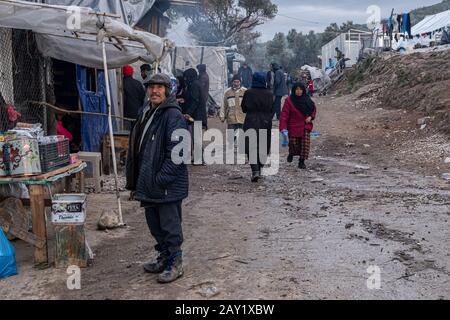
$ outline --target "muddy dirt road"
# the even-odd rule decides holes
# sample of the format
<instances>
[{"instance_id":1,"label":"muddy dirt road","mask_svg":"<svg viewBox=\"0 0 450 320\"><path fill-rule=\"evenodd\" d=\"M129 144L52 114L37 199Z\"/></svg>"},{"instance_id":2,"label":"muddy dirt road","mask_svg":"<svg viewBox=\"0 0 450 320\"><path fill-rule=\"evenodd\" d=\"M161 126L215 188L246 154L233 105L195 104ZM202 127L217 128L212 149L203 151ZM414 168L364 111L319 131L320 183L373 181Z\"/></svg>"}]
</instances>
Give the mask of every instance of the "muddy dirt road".
<instances>
[{"instance_id":1,"label":"muddy dirt road","mask_svg":"<svg viewBox=\"0 0 450 320\"><path fill-rule=\"evenodd\" d=\"M20 275L0 281L0 299L259 299L450 299L450 293L450 186L438 176L446 169L440 165L449 138L436 133L414 133L417 115L400 111L364 108L347 97L317 98L319 116L315 128L322 134L311 142L313 148L307 171L299 171L294 164L286 164L284 148L279 175L267 177L257 184L249 183L250 171L247 166L222 166L190 167L190 197L184 202L185 276L177 282L167 285L157 285L155 276L144 274L141 263L153 257L153 242L138 204L127 201L127 194L123 193L127 228L106 232L94 230L102 209L116 205L112 194L89 195L88 240L96 256L92 267L82 270L81 290L71 291L66 288L66 270L49 269L41 271L32 269L32 248L20 241L15 241ZM379 267L381 287L378 291L367 288L369 266ZM211 127L223 126L213 119Z\"/></svg>"}]
</instances>

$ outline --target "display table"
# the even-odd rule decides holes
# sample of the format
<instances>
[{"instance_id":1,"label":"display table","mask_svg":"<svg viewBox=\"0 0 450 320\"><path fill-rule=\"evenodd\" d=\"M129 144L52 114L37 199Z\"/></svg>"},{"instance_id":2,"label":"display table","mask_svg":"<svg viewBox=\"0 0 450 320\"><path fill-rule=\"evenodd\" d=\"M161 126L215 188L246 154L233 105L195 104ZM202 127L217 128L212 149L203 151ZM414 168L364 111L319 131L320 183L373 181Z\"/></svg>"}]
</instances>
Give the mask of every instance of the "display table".
<instances>
[{"instance_id":1,"label":"display table","mask_svg":"<svg viewBox=\"0 0 450 320\"><path fill-rule=\"evenodd\" d=\"M32 213L32 227L36 240L33 244L35 248L34 253L34 258L36 267L44 267L48 266L48 255L47 236L45 210L46 205L45 200L45 189L57 181L67 177L69 178L75 174L79 180L80 189L84 184L84 180L83 171L87 164L82 161L75 163L41 175L21 177L0 177L0 184L8 184L21 183L31 186L29 187L30 199L30 205Z\"/></svg>"}]
</instances>

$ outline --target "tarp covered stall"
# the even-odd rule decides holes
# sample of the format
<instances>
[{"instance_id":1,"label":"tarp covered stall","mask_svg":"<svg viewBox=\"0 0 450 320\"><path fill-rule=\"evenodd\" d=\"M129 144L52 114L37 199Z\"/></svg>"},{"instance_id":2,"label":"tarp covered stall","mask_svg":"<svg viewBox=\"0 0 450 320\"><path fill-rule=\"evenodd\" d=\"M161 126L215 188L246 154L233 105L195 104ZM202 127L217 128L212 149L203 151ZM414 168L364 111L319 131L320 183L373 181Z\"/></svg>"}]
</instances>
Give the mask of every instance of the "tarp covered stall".
<instances>
[{"instance_id":1,"label":"tarp covered stall","mask_svg":"<svg viewBox=\"0 0 450 320\"><path fill-rule=\"evenodd\" d=\"M53 5L75 6L91 8L98 12L102 12L116 14L122 17L122 21L132 26L135 26L153 6L156 0L135 0L131 1L123 0L46 0L45 3ZM26 0L28 1L35 2L34 0Z\"/></svg>"},{"instance_id":2,"label":"tarp covered stall","mask_svg":"<svg viewBox=\"0 0 450 320\"><path fill-rule=\"evenodd\" d=\"M191 47L178 47L174 50L172 59L175 72L180 71L182 72L190 68L196 69L197 64L206 64L210 82L210 95L218 106L222 106L224 94L227 89L228 79L228 73L227 56L226 52L227 48L223 47L198 47L195 46Z\"/></svg>"},{"instance_id":3,"label":"tarp covered stall","mask_svg":"<svg viewBox=\"0 0 450 320\"><path fill-rule=\"evenodd\" d=\"M321 91L328 87L330 84L331 86L331 80L328 74L324 71L318 68L307 65L301 67L301 70L305 70L309 71L312 81L313 79L315 91Z\"/></svg>"},{"instance_id":4,"label":"tarp covered stall","mask_svg":"<svg viewBox=\"0 0 450 320\"><path fill-rule=\"evenodd\" d=\"M47 5L22 1L0 0L0 27L31 30L37 34L38 47L45 56L95 68L103 68L102 60L102 48L100 43L103 39L107 39L108 68L119 68L125 64L140 60L146 61L150 63L161 60L172 49L172 43L148 32L138 31L121 21L120 16L115 16L98 13L90 8L79 7L77 12L70 8L65 6Z\"/></svg>"},{"instance_id":5,"label":"tarp covered stall","mask_svg":"<svg viewBox=\"0 0 450 320\"><path fill-rule=\"evenodd\" d=\"M411 31L413 35L421 35L421 34L433 32L445 27L450 26L450 10L433 15L427 16L421 21L417 24L412 27Z\"/></svg>"}]
</instances>

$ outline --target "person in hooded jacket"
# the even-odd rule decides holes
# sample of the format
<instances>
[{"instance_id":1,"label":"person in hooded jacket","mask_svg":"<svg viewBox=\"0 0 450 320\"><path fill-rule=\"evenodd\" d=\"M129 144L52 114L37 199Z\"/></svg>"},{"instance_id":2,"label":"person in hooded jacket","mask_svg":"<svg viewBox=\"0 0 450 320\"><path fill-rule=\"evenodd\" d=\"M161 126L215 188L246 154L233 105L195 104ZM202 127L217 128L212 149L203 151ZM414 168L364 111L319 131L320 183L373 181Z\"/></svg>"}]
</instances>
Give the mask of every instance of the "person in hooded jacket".
<instances>
[{"instance_id":1,"label":"person in hooded jacket","mask_svg":"<svg viewBox=\"0 0 450 320\"><path fill-rule=\"evenodd\" d=\"M198 77L201 89L201 105L204 110L205 108L205 116L206 114L205 120L207 123L207 115L206 110L208 110L208 104L209 94L210 82L209 77L207 73L207 68L206 64L199 64L197 67L198 73L199 73ZM207 124L206 122L206 126L207 128Z\"/></svg>"},{"instance_id":2,"label":"person in hooded jacket","mask_svg":"<svg viewBox=\"0 0 450 320\"><path fill-rule=\"evenodd\" d=\"M152 75L147 84L150 101L144 107L131 131L126 169L126 188L133 192L134 199L141 202L141 206L145 208L145 216L150 230L157 243L155 247L159 255L156 261L145 263L144 270L149 273L159 274L157 281L163 283L172 282L183 275L182 256L181 246L183 242L182 222L182 200L188 196L188 171L185 163L176 164L172 159L172 150L180 142L173 139L174 131L187 128L186 123L172 90L172 82L169 76L165 74Z\"/></svg>"},{"instance_id":3,"label":"person in hooded jacket","mask_svg":"<svg viewBox=\"0 0 450 320\"><path fill-rule=\"evenodd\" d=\"M207 119L206 108L203 108L202 105L203 101L201 84L198 78L197 70L190 68L185 71L183 75L185 80L185 113L189 115L196 121L201 121L204 129L208 128L207 127Z\"/></svg>"},{"instance_id":4,"label":"person in hooded jacket","mask_svg":"<svg viewBox=\"0 0 450 320\"><path fill-rule=\"evenodd\" d=\"M185 70L184 75L185 82L185 91L184 112L187 116L191 118L196 122L202 122L202 129L207 129L207 121L206 106L205 109L202 105L202 93L200 81L199 82L197 71L192 68ZM194 150L203 150L203 141L196 141L199 139L195 139L196 135L194 134L192 135L193 151L193 157L197 154ZM199 165L203 164L203 157L202 155L201 159L194 159L194 165ZM193 123L190 128L191 133L193 133Z\"/></svg>"},{"instance_id":5,"label":"person in hooded jacket","mask_svg":"<svg viewBox=\"0 0 450 320\"><path fill-rule=\"evenodd\" d=\"M247 135L249 130L256 130L257 138L256 144L252 144L251 140L247 138L245 147L252 171L252 175L251 182L257 182L261 177L261 170L265 163L270 152L271 142L272 119L274 114L273 109L273 94L271 90L267 89L266 78L265 74L261 72L257 72L253 74L252 84L251 88L246 91L243 97L241 105L243 111L246 115L243 128ZM265 138L259 134L259 130L267 130L267 134ZM265 145L266 149L265 155L260 154L261 145Z\"/></svg>"},{"instance_id":6,"label":"person in hooded jacket","mask_svg":"<svg viewBox=\"0 0 450 320\"><path fill-rule=\"evenodd\" d=\"M310 134L313 129L313 121L316 116L316 106L312 99L308 96L306 86L300 82L293 85L291 95L286 100L281 114L280 123L280 130L284 135L288 135L289 139L289 154L287 160L288 164L292 162L294 156L299 156L299 168L306 169L305 160L307 160L309 156L310 146Z\"/></svg>"}]
</instances>

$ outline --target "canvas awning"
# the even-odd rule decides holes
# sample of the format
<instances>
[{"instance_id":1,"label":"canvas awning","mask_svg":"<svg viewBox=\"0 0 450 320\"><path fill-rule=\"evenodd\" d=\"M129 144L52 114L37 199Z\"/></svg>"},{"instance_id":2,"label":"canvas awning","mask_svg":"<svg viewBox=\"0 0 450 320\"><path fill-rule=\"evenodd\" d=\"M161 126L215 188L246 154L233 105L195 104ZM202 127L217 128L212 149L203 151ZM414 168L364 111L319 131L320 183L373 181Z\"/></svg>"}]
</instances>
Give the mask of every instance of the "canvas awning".
<instances>
[{"instance_id":1,"label":"canvas awning","mask_svg":"<svg viewBox=\"0 0 450 320\"><path fill-rule=\"evenodd\" d=\"M411 30L413 35L419 35L435 31L446 27L450 25L450 10L448 10L443 12L425 17L424 19L414 26L413 26Z\"/></svg>"},{"instance_id":2,"label":"canvas awning","mask_svg":"<svg viewBox=\"0 0 450 320\"><path fill-rule=\"evenodd\" d=\"M122 0L51 0L46 0L45 3L53 5L75 6L91 8L98 12L117 14L121 17L122 22L132 26L136 25L140 19L144 17L154 4L156 0L134 0L132 1ZM34 0L27 0L32 1Z\"/></svg>"},{"instance_id":3,"label":"canvas awning","mask_svg":"<svg viewBox=\"0 0 450 320\"><path fill-rule=\"evenodd\" d=\"M30 30L35 32L39 50L46 56L94 68L103 68L101 41L105 40L107 44L108 68L116 68L141 60L151 63L155 61L159 62L164 59L173 47L173 43L150 33L136 30L123 22L120 16L97 12L91 8L79 7L74 12L73 7L33 3L24 1L0 0L0 27Z\"/></svg>"}]
</instances>

